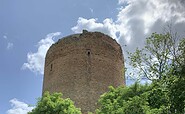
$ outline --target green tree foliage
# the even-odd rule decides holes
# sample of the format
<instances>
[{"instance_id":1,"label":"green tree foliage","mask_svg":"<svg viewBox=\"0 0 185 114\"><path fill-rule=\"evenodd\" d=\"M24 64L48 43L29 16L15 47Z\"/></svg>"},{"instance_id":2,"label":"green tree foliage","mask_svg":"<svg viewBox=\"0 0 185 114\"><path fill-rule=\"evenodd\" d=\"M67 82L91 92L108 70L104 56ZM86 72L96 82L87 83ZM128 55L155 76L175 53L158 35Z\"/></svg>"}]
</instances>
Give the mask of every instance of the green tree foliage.
<instances>
[{"instance_id":1,"label":"green tree foliage","mask_svg":"<svg viewBox=\"0 0 185 114\"><path fill-rule=\"evenodd\" d=\"M151 80L153 80L153 84L157 85L157 89L156 86L150 93L150 95L148 99L149 104L154 108L159 108L159 106L163 105L169 109L168 113L180 113L180 114L185 112L185 58L185 38L178 38L176 33L172 35L172 32L168 32L164 34L160 34L154 33L149 37L146 39L146 43L144 48L140 50L138 49L133 53L129 53L130 57L130 65L131 65L135 68L139 69L139 73L141 77L142 76L146 77ZM163 96L163 99L159 99L160 96Z\"/></svg>"},{"instance_id":2,"label":"green tree foliage","mask_svg":"<svg viewBox=\"0 0 185 114\"><path fill-rule=\"evenodd\" d=\"M148 96L148 100L147 100L149 104L150 107L155 108L160 108L162 106L168 106L168 101L169 103L168 99L169 100L167 93L168 92L159 87L157 87L153 88L149 93Z\"/></svg>"},{"instance_id":3,"label":"green tree foliage","mask_svg":"<svg viewBox=\"0 0 185 114\"><path fill-rule=\"evenodd\" d=\"M35 107L31 112L28 112L28 114L81 114L81 113L80 109L79 109L75 107L73 102L69 99L64 99L62 98L62 94L60 93L56 93L50 94L49 92L45 92L41 99L40 98L38 102L37 103L36 109Z\"/></svg>"},{"instance_id":4,"label":"green tree foliage","mask_svg":"<svg viewBox=\"0 0 185 114\"><path fill-rule=\"evenodd\" d=\"M146 39L145 47L142 49L138 49L133 53L129 53L130 65L137 69L138 73L134 74L136 75L138 74L142 77L146 77L152 81L151 85L141 85L137 83L129 87L122 87L116 88L110 87L110 91L102 95L99 101L100 107L96 110L97 114L184 114L185 112L185 38L180 38L182 39L177 38L177 34L172 34L168 32L164 34L160 34L154 33Z\"/></svg>"},{"instance_id":5,"label":"green tree foliage","mask_svg":"<svg viewBox=\"0 0 185 114\"><path fill-rule=\"evenodd\" d=\"M163 102L168 102L164 100L162 100L164 96L160 96L161 94L161 93L154 93L153 85L143 85L136 83L135 84L129 87L119 87L117 88L109 87L109 92L106 93L102 95L99 101L99 106L100 106L96 111L97 114L155 114L164 114L165 110L166 110L163 104ZM152 101L153 100L155 100L158 102L150 102L149 97L153 97ZM159 99L155 99L156 94L157 94L158 98Z\"/></svg>"},{"instance_id":6,"label":"green tree foliage","mask_svg":"<svg viewBox=\"0 0 185 114\"><path fill-rule=\"evenodd\" d=\"M176 77L172 77L169 81L169 83L167 87L168 89L168 93L170 108L170 112L180 114L184 114L185 112L185 78L183 77L178 78Z\"/></svg>"},{"instance_id":7,"label":"green tree foliage","mask_svg":"<svg viewBox=\"0 0 185 114\"><path fill-rule=\"evenodd\" d=\"M166 75L167 77L170 71L170 74L172 70L177 71L175 70L180 70L185 72L185 38L180 39L175 35L169 34L171 33L161 34L153 33L151 36L146 39L145 47L142 49L138 49L138 47L134 53L130 53L128 52L129 55L130 65L134 67L135 68L139 69L138 73L139 71L140 76L142 76L146 77L151 80L156 79L166 78Z\"/></svg>"}]
</instances>

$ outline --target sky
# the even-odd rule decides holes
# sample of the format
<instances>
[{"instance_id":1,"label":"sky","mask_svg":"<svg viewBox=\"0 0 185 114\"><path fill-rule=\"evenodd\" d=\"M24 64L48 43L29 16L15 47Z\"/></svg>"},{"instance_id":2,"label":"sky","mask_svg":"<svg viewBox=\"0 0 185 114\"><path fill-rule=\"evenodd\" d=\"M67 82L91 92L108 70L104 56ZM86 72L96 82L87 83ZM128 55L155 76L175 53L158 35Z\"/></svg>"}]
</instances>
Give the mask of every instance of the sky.
<instances>
[{"instance_id":1,"label":"sky","mask_svg":"<svg viewBox=\"0 0 185 114\"><path fill-rule=\"evenodd\" d=\"M0 0L0 58L1 62L0 69L0 114L25 114L34 108L33 106L37 101L36 99L41 96L42 90L44 61L45 55L50 45L57 41L59 39L70 34L79 33L84 29L91 31L99 31L109 35L117 41L122 47L125 58L127 57L126 52L127 51L133 52L137 47L141 48L144 44L145 38L154 32L163 33L167 25L171 25L174 31L178 32L180 38L185 36L185 0L64 0ZM132 82L127 81L127 86Z\"/></svg>"}]
</instances>

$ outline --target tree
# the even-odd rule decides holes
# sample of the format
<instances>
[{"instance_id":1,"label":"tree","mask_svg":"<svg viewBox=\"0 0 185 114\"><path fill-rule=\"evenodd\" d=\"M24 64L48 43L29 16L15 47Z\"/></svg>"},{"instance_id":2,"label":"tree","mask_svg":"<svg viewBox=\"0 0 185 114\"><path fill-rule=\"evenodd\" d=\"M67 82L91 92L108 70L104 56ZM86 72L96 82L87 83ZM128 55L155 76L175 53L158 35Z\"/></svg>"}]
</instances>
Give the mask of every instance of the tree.
<instances>
[{"instance_id":1,"label":"tree","mask_svg":"<svg viewBox=\"0 0 185 114\"><path fill-rule=\"evenodd\" d=\"M169 82L167 86L168 90L168 94L170 107L170 111L171 113L184 114L185 112L185 79L184 77L180 77L180 78L174 76L173 78L172 76L170 80L169 78Z\"/></svg>"},{"instance_id":2,"label":"tree","mask_svg":"<svg viewBox=\"0 0 185 114\"><path fill-rule=\"evenodd\" d=\"M130 65L134 67L135 68L139 69L138 71L140 75L141 76L146 77L150 80L157 79L165 78L169 72L172 72L169 70L177 70L178 68L182 68L183 65L184 67L185 59L185 40L184 38L180 40L177 36L178 35L172 35L171 33L167 33L163 34L152 33L152 35L146 39L145 47L142 49L138 49L138 47L134 53L132 53L128 52L129 55ZM185 70L185 69L183 66L183 70Z\"/></svg>"},{"instance_id":3,"label":"tree","mask_svg":"<svg viewBox=\"0 0 185 114\"><path fill-rule=\"evenodd\" d=\"M60 93L56 93L50 94L49 92L45 92L41 99L38 100L36 108L35 108L30 112L27 113L30 114L81 114L81 113L80 109L75 107L73 102L69 99L64 99L62 98L62 94Z\"/></svg>"},{"instance_id":4,"label":"tree","mask_svg":"<svg viewBox=\"0 0 185 114\"><path fill-rule=\"evenodd\" d=\"M109 91L101 96L99 102L100 107L96 110L97 114L184 114L185 112L185 38L179 39L177 38L177 34L173 35L170 31L164 34L160 34L154 33L146 39L146 43L144 49L138 49L138 47L134 53L129 53L130 64L135 68L136 68L139 73L140 77L146 77L153 82L149 85L141 85L137 83L129 87L120 87L116 88L110 87Z\"/></svg>"},{"instance_id":5,"label":"tree","mask_svg":"<svg viewBox=\"0 0 185 114\"><path fill-rule=\"evenodd\" d=\"M99 102L99 107L96 111L97 114L168 114L164 112L166 112L166 109L162 103L162 100L164 96L159 96L162 94L158 93L154 94L150 94L154 92L153 87L155 86L151 85L142 85L136 82L134 85L127 87L119 87L117 88L109 87L109 91L101 96ZM154 101L152 104L150 103L148 98L151 97L155 98L156 94L157 94L158 98L157 101L160 101L156 103ZM153 107L157 105L160 107Z\"/></svg>"},{"instance_id":6,"label":"tree","mask_svg":"<svg viewBox=\"0 0 185 114\"><path fill-rule=\"evenodd\" d=\"M140 75L141 76L147 77L148 79L153 81L152 83L156 86L152 92L150 92L150 93L149 102L151 106L155 101L155 104L153 106L157 108L163 104L164 107L166 107L168 113L184 113L185 111L185 57L185 38L178 38L176 33L172 35L172 32L168 32L164 34L160 34L154 33L149 37L146 39L146 43L144 48L142 49L138 49L133 53L129 53L130 65L134 67L135 68L137 68ZM168 99L164 100L168 102L161 102L165 99L159 99L157 98L161 96L165 96L163 97ZM158 92L159 96L157 96L156 92L157 94ZM156 94L156 95L152 95L152 94ZM157 105L156 101L158 101Z\"/></svg>"}]
</instances>

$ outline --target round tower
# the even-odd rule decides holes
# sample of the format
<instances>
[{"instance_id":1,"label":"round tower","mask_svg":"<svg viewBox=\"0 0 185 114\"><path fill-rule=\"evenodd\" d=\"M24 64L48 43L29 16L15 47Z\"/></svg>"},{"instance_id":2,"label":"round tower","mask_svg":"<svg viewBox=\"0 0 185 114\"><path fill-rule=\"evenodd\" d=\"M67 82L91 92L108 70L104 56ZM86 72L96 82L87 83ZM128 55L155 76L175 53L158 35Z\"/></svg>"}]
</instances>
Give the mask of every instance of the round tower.
<instances>
[{"instance_id":1,"label":"round tower","mask_svg":"<svg viewBox=\"0 0 185 114\"><path fill-rule=\"evenodd\" d=\"M83 114L85 114L89 111L94 112L97 107L97 102L101 94L102 94L108 91L108 86L116 87L121 85L125 85L124 74L124 63L122 51L120 46L115 40L108 36L102 33L98 32L91 32L83 31L83 34L76 34L65 37L61 39L50 47L46 55L45 61L44 76L43 91L56 92L62 92L64 98L69 98L74 101L76 106L81 109Z\"/></svg>"}]
</instances>

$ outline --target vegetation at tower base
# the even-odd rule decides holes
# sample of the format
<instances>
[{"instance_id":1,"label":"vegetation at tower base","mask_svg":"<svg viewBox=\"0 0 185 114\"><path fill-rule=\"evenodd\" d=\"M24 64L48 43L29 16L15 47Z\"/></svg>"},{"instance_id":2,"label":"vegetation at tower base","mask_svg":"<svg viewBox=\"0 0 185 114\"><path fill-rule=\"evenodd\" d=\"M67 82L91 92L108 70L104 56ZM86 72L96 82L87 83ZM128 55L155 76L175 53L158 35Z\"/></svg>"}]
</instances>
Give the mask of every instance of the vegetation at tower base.
<instances>
[{"instance_id":1,"label":"vegetation at tower base","mask_svg":"<svg viewBox=\"0 0 185 114\"><path fill-rule=\"evenodd\" d=\"M130 63L133 67L137 68L136 72L139 71L141 77L146 77L153 82L149 85L141 85L137 83L129 87L122 87L116 88L110 87L110 91L102 95L99 101L99 105L100 107L96 110L97 114L184 114L185 112L185 38L178 39L176 33L175 35L171 33L161 34L154 33L147 39L145 48L140 50L138 48L134 53L130 53Z\"/></svg>"},{"instance_id":2,"label":"vegetation at tower base","mask_svg":"<svg viewBox=\"0 0 185 114\"><path fill-rule=\"evenodd\" d=\"M62 94L60 93L56 93L50 94L49 92L45 92L41 99L39 100L35 109L34 109L30 112L27 113L30 114L81 114L81 113L80 109L75 107L73 101L72 101L69 99L64 99L62 98Z\"/></svg>"},{"instance_id":3,"label":"vegetation at tower base","mask_svg":"<svg viewBox=\"0 0 185 114\"><path fill-rule=\"evenodd\" d=\"M99 107L96 111L96 114L184 114L185 112L185 100L184 96L185 90L185 80L181 80L181 82L175 82L169 89L162 87L160 82L156 82L149 85L142 85L137 82L133 85L128 87L121 87L115 88L111 87L109 88L109 92L103 94L99 100ZM178 88L176 88L176 85L178 85ZM171 89L173 88L174 90Z\"/></svg>"},{"instance_id":4,"label":"vegetation at tower base","mask_svg":"<svg viewBox=\"0 0 185 114\"><path fill-rule=\"evenodd\" d=\"M177 34L177 33L168 32L164 34L160 34L154 33L146 40L146 46L142 49L141 50L137 49L134 53L129 53L130 55L130 64L134 67L139 69L139 73L143 76L146 77L151 80L155 83L158 84L161 89L161 90L166 91L169 101L168 109L170 113L179 113L181 114L185 112L185 38L179 38Z\"/></svg>"},{"instance_id":5,"label":"vegetation at tower base","mask_svg":"<svg viewBox=\"0 0 185 114\"><path fill-rule=\"evenodd\" d=\"M142 85L137 82L131 86L127 87L120 87L116 88L110 87L110 91L102 95L99 101L100 107L96 111L97 114L166 114L167 111L165 102L169 101L168 100L166 97L166 93L162 91L161 92L159 87L159 92L155 93L155 89L153 84L149 85ZM154 100L157 102L150 102L150 100ZM154 105L159 105L159 108L158 108ZM157 99L154 98L157 97Z\"/></svg>"}]
</instances>

